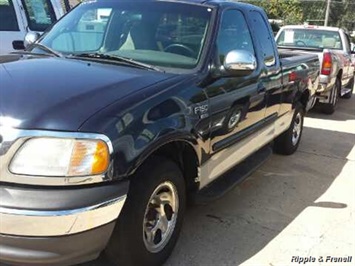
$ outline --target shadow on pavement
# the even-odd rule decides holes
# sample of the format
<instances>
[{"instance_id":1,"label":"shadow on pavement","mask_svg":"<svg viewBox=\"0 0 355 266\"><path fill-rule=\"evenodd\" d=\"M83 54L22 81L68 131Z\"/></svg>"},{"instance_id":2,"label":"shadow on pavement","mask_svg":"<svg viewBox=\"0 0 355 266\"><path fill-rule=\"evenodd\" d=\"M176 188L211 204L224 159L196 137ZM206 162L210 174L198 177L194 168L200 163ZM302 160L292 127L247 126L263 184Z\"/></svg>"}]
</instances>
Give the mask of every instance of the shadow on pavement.
<instances>
[{"instance_id":1,"label":"shadow on pavement","mask_svg":"<svg viewBox=\"0 0 355 266\"><path fill-rule=\"evenodd\" d=\"M337 104L335 112L331 115L323 114L321 111L321 106L317 105L312 109L308 112L307 117L321 119L332 120L343 121L351 119L354 119L355 111L355 94L353 94L351 99L339 99L338 103Z\"/></svg>"},{"instance_id":2,"label":"shadow on pavement","mask_svg":"<svg viewBox=\"0 0 355 266\"><path fill-rule=\"evenodd\" d=\"M172 255L166 264L170 266L181 265L239 265L259 252L271 241L277 236L307 207L312 207L343 209L348 206L343 202L314 202L326 192L342 170L347 161L347 157L355 143L355 134L350 134L310 128L305 128L303 138L298 152L291 156L274 155L260 168L246 180L223 198L207 206L196 206L188 209L181 237ZM336 141L342 139L342 147L333 148ZM319 136L318 143L313 142L318 138L314 136ZM331 140L326 144L321 142Z\"/></svg>"},{"instance_id":3,"label":"shadow on pavement","mask_svg":"<svg viewBox=\"0 0 355 266\"><path fill-rule=\"evenodd\" d=\"M342 209L348 206L343 202L315 202L332 184L342 170L347 161L347 157L354 145L355 135L321 129L305 128L301 144L297 153L291 156L272 155L270 159L247 179L222 198L205 206L193 206L188 208L179 241L166 265L170 266L183 265L239 265L256 254L278 235L306 208L311 206L316 207ZM96 261L80 265L83 266L113 266L105 258L101 257ZM340 144L336 142L342 140Z\"/></svg>"}]
</instances>

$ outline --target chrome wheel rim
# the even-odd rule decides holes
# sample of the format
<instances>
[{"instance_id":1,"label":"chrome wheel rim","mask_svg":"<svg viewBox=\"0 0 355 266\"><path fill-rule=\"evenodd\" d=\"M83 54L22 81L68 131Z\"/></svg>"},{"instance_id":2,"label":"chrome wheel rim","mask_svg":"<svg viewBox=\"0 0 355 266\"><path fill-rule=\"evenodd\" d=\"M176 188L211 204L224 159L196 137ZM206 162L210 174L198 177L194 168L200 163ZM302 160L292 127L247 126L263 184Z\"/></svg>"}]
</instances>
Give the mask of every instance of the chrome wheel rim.
<instances>
[{"instance_id":1,"label":"chrome wheel rim","mask_svg":"<svg viewBox=\"0 0 355 266\"><path fill-rule=\"evenodd\" d=\"M292 143L294 146L297 145L298 142L300 138L302 127L302 117L300 113L301 112L298 112L295 118L293 127L292 138Z\"/></svg>"},{"instance_id":2,"label":"chrome wheel rim","mask_svg":"<svg viewBox=\"0 0 355 266\"><path fill-rule=\"evenodd\" d=\"M241 112L240 110L237 110L233 112L228 122L228 129L231 129L235 127L239 121L240 120Z\"/></svg>"},{"instance_id":3,"label":"chrome wheel rim","mask_svg":"<svg viewBox=\"0 0 355 266\"><path fill-rule=\"evenodd\" d=\"M148 251L152 253L160 252L168 243L174 231L176 224L179 206L179 201L177 191L175 185L168 181L162 183L156 188L152 194L146 207L143 224L143 237L144 243Z\"/></svg>"}]
</instances>

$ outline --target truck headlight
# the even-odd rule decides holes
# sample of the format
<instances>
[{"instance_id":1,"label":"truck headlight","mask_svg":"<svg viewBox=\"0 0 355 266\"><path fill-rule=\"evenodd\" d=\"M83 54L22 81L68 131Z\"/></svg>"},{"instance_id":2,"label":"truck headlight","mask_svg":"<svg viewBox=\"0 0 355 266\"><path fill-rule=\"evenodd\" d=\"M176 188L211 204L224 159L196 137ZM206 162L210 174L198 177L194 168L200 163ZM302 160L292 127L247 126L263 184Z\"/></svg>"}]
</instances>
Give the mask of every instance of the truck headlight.
<instances>
[{"instance_id":1,"label":"truck headlight","mask_svg":"<svg viewBox=\"0 0 355 266\"><path fill-rule=\"evenodd\" d=\"M104 173L107 169L109 164L110 156L107 144L104 141L95 139L72 139L50 138L33 138L26 141L19 149L12 160L9 169L11 173L22 175L47 176L79 176L94 175Z\"/></svg>"}]
</instances>

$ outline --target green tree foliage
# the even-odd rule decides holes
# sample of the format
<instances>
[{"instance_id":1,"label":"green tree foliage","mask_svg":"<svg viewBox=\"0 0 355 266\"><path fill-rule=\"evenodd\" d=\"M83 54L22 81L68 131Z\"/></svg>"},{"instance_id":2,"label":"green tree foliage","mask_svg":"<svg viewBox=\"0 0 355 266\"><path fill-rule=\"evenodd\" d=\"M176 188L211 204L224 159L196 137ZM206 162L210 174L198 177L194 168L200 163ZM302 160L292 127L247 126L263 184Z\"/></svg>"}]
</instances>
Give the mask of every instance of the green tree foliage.
<instances>
[{"instance_id":1,"label":"green tree foliage","mask_svg":"<svg viewBox=\"0 0 355 266\"><path fill-rule=\"evenodd\" d=\"M281 19L285 25L288 24L302 24L306 22L317 25L324 25L325 13L326 12L327 0L240 0L240 2L247 2L264 8L270 19ZM350 31L355 31L355 0L331 0L329 19L328 26L335 26L344 28Z\"/></svg>"},{"instance_id":2,"label":"green tree foliage","mask_svg":"<svg viewBox=\"0 0 355 266\"><path fill-rule=\"evenodd\" d=\"M328 26L334 26L341 27L345 28L349 30L355 30L355 0L331 0L329 17ZM302 1L302 7L304 16L304 20L310 22L311 24L324 25L325 14L327 2L326 0L312 1Z\"/></svg>"},{"instance_id":3,"label":"green tree foliage","mask_svg":"<svg viewBox=\"0 0 355 266\"><path fill-rule=\"evenodd\" d=\"M355 1L353 0L347 0L342 3L344 4L335 3L335 8L332 8L330 13L333 25L335 25L339 27L343 27L349 30L354 31L355 31ZM336 14L333 14L333 10L337 10L339 9L341 11Z\"/></svg>"},{"instance_id":4,"label":"green tree foliage","mask_svg":"<svg viewBox=\"0 0 355 266\"><path fill-rule=\"evenodd\" d=\"M283 20L285 24L297 24L302 23L303 19L303 15L300 0L245 0L241 0L241 2L245 2L253 4L264 8L268 15L269 19L279 19Z\"/></svg>"},{"instance_id":5,"label":"green tree foliage","mask_svg":"<svg viewBox=\"0 0 355 266\"><path fill-rule=\"evenodd\" d=\"M327 3L326 0L322 0L324 1L302 1L301 6L303 14L303 18L304 22L315 25L324 25L325 14L326 10Z\"/></svg>"}]
</instances>

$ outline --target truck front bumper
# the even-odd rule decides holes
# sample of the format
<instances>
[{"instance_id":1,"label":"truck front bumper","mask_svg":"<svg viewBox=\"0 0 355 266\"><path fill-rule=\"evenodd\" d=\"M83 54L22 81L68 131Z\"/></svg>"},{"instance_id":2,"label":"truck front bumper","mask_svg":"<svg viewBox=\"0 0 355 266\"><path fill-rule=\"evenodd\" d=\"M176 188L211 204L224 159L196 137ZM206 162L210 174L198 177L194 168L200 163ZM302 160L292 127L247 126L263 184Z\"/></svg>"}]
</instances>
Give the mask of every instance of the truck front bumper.
<instances>
[{"instance_id":1,"label":"truck front bumper","mask_svg":"<svg viewBox=\"0 0 355 266\"><path fill-rule=\"evenodd\" d=\"M39 189L0 185L0 261L15 265L72 265L93 259L98 256L105 247L111 235L117 218L122 210L128 191L129 181L120 182L82 188L64 188L56 189L43 187Z\"/></svg>"}]
</instances>

